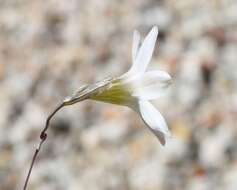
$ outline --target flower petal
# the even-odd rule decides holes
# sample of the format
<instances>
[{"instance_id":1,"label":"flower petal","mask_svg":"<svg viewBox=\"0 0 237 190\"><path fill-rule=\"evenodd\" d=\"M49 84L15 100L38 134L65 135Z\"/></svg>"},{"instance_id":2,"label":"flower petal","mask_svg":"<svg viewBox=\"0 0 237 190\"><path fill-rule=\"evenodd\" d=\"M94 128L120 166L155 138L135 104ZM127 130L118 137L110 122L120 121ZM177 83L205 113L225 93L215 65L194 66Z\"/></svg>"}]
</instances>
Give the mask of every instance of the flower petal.
<instances>
[{"instance_id":1,"label":"flower petal","mask_svg":"<svg viewBox=\"0 0 237 190\"><path fill-rule=\"evenodd\" d=\"M157 26L154 26L147 36L136 54L136 57L130 70L120 77L121 78L126 78L135 74L144 73L147 67L147 66L151 59L155 45L157 36L158 34L158 30Z\"/></svg>"},{"instance_id":2,"label":"flower petal","mask_svg":"<svg viewBox=\"0 0 237 190\"><path fill-rule=\"evenodd\" d=\"M140 34L136 29L133 34L133 38L132 53L132 57L134 63L135 61L135 59L137 55L139 45L140 41Z\"/></svg>"},{"instance_id":3,"label":"flower petal","mask_svg":"<svg viewBox=\"0 0 237 190\"><path fill-rule=\"evenodd\" d=\"M147 66L151 59L155 45L157 36L158 34L158 29L155 25L146 37L140 48L135 61L131 69L131 70L133 69L135 73L137 72L141 73L146 71L145 70Z\"/></svg>"},{"instance_id":4,"label":"flower petal","mask_svg":"<svg viewBox=\"0 0 237 190\"><path fill-rule=\"evenodd\" d=\"M156 99L157 98L164 94L165 90L171 83L172 79L170 75L164 71L161 71L157 70L155 71L150 71L143 74L136 78L135 77L129 81L133 87L133 91L132 95L139 98L139 99L148 100Z\"/></svg>"},{"instance_id":5,"label":"flower petal","mask_svg":"<svg viewBox=\"0 0 237 190\"><path fill-rule=\"evenodd\" d=\"M139 101L139 111L141 116L143 120L151 131L157 136L159 140L162 145L165 145L166 140L166 137L170 136L170 132L164 119L160 112L149 102L147 101Z\"/></svg>"}]
</instances>

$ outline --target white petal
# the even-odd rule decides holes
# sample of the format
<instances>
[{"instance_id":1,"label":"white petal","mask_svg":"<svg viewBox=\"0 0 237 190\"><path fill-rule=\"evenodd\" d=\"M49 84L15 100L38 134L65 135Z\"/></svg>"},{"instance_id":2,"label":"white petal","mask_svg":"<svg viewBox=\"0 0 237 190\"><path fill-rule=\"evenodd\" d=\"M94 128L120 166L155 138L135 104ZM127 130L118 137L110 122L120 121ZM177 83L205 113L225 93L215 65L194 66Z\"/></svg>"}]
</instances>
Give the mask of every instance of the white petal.
<instances>
[{"instance_id":1,"label":"white petal","mask_svg":"<svg viewBox=\"0 0 237 190\"><path fill-rule=\"evenodd\" d=\"M158 70L154 71L150 71L145 73L137 78L133 78L133 80L130 80L131 86L133 86L133 91L132 95L139 98L139 99L148 100L156 99L157 98L164 94L166 92L165 90L171 83L171 78L169 74L164 71L161 71Z\"/></svg>"},{"instance_id":2,"label":"white petal","mask_svg":"<svg viewBox=\"0 0 237 190\"><path fill-rule=\"evenodd\" d=\"M156 40L158 33L158 29L155 25L146 37L139 50L135 61L133 64L132 69L131 67L131 72L137 72L141 73L146 71L144 70L148 67L147 66L151 59L154 49L156 41Z\"/></svg>"},{"instance_id":3,"label":"white petal","mask_svg":"<svg viewBox=\"0 0 237 190\"><path fill-rule=\"evenodd\" d=\"M140 114L143 120L151 131L157 136L161 144L164 145L165 143L166 137L170 137L170 133L166 123L163 117L160 113L150 102L146 101L139 101L139 108Z\"/></svg>"},{"instance_id":4,"label":"white petal","mask_svg":"<svg viewBox=\"0 0 237 190\"><path fill-rule=\"evenodd\" d=\"M132 53L132 57L134 63L137 54L140 41L140 33L139 32L135 30L133 34L133 38Z\"/></svg>"},{"instance_id":5,"label":"white petal","mask_svg":"<svg viewBox=\"0 0 237 190\"><path fill-rule=\"evenodd\" d=\"M134 80L134 81L131 80L131 82L135 82L137 84L139 84L143 86L147 86L162 82L168 82L172 79L170 75L166 72L161 70L153 70L155 71L151 71L145 72L145 73L141 75L137 75L137 77L135 77L130 78Z\"/></svg>"},{"instance_id":6,"label":"white petal","mask_svg":"<svg viewBox=\"0 0 237 190\"><path fill-rule=\"evenodd\" d=\"M157 36L158 34L158 30L157 26L154 26L144 40L136 55L135 61L134 61L132 66L128 72L121 76L121 78L126 78L135 74L137 74L145 72L146 68L151 59L155 45Z\"/></svg>"}]
</instances>

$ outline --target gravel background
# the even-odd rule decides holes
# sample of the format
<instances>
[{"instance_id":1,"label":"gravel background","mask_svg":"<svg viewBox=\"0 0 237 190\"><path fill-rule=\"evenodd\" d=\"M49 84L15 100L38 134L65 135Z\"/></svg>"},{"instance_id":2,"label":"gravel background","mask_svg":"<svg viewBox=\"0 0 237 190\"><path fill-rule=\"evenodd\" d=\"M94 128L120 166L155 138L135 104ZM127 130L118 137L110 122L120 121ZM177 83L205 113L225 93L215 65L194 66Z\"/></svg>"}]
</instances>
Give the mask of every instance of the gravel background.
<instances>
[{"instance_id":1,"label":"gravel background","mask_svg":"<svg viewBox=\"0 0 237 190\"><path fill-rule=\"evenodd\" d=\"M82 85L102 79L107 76L118 76L126 71L131 65L131 47L133 30L138 29L144 37L154 24L159 26L158 40L150 68L162 69L170 73L175 80L168 94L154 102L166 118L173 135L165 147L161 146L154 135L150 133L136 113L124 107L90 101L86 101L64 109L57 114L52 123L48 138L42 149L33 171L28 189L35 190L157 190L237 190L237 32L237 0L214 0L210 1L180 0L157 1L153 0L110 1L94 0L49 0L45 1L29 0L0 0L0 104L1 108L0 123L0 190L21 189L35 148L38 144L40 132L47 116L64 97L71 94Z\"/></svg>"}]
</instances>

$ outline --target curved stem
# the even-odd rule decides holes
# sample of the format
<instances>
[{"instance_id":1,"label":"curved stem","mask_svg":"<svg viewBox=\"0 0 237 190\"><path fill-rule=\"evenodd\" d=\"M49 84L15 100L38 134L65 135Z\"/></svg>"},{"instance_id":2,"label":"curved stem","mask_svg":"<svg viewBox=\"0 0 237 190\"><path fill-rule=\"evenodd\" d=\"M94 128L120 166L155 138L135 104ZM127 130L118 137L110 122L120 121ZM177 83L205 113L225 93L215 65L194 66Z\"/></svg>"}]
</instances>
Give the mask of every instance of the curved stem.
<instances>
[{"instance_id":1,"label":"curved stem","mask_svg":"<svg viewBox=\"0 0 237 190\"><path fill-rule=\"evenodd\" d=\"M46 122L45 126L40 135L40 138L41 140L39 144L37 149L36 149L34 154L32 160L27 176L24 184L23 190L26 190L28 183L31 173L32 169L38 154L40 150L42 145L46 139L47 137L47 133L46 133L50 123L50 121L55 114L63 107L66 105L63 103L59 105L48 117L46 121Z\"/></svg>"}]
</instances>

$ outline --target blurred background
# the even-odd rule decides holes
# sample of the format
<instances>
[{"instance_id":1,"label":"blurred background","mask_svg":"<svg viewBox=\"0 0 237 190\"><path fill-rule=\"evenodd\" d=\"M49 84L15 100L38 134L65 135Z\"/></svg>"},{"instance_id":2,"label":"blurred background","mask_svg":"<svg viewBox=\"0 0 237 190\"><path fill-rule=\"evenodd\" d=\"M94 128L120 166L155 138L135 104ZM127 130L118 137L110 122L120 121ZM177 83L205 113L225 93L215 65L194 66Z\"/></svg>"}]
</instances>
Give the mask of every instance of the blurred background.
<instances>
[{"instance_id":1,"label":"blurred background","mask_svg":"<svg viewBox=\"0 0 237 190\"><path fill-rule=\"evenodd\" d=\"M237 0L231 0L179 0L133 0L129 1L77 0L49 0L45 1L25 0L0 0L0 104L1 108L0 123L0 190L22 189L34 150L38 146L40 132L48 115L66 96L70 95L82 85L100 80L108 76L118 76L128 70L131 65L131 50L133 29L139 30L144 38L153 25L159 26L159 35L152 61L148 68L165 70L171 74L175 81L165 96L153 102L165 117L173 136L165 147L161 146L155 136L148 130L137 114L128 108L91 101L86 101L66 108L60 111L53 120L48 134L48 138L41 151L33 170L28 189L53 190L204 190L237 189L237 16Z\"/></svg>"}]
</instances>

